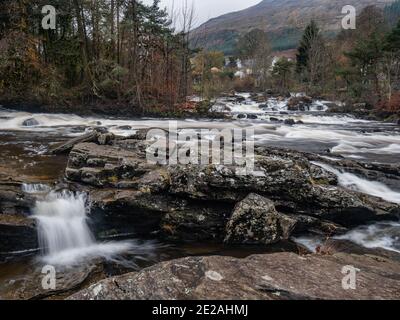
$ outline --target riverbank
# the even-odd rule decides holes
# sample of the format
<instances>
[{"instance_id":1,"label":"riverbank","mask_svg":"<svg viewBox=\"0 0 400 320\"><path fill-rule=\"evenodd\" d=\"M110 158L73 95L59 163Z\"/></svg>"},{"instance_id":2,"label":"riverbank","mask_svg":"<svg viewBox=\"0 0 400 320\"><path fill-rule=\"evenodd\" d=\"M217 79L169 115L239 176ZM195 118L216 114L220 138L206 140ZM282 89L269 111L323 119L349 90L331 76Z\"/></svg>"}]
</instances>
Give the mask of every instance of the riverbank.
<instances>
[{"instance_id":1,"label":"riverbank","mask_svg":"<svg viewBox=\"0 0 400 320\"><path fill-rule=\"evenodd\" d=\"M358 103L352 104L328 101L322 97L311 97L304 94L289 94L285 95L277 94L268 91L264 93L255 92L251 93L230 93L228 101L224 95L211 101L202 101L197 98L175 106L172 110L160 105L146 108L142 110L136 107L126 103L111 102L81 103L73 103L53 105L42 104L30 101L8 100L0 100L0 107L7 109L35 113L56 113L75 114L80 116L93 117L114 117L122 119L129 119L146 117L164 119L202 119L206 118L213 119L223 119L229 117L230 108L226 102L242 103L246 100L242 97L248 97L262 109L270 103L281 102L287 105L289 111L298 111L303 112L309 110L316 103L322 102L326 109L319 109L334 114L348 114L360 119L385 122L399 124L400 120L400 112L388 111L373 107L365 103Z\"/></svg>"}]
</instances>

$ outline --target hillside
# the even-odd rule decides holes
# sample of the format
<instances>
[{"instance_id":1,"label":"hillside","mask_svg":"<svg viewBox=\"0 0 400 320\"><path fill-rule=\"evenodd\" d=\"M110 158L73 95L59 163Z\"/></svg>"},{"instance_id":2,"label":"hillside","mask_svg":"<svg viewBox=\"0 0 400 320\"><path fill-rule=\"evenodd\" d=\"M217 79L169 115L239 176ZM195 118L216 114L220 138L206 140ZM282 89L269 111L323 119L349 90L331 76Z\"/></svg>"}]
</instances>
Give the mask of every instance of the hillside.
<instances>
[{"instance_id":1,"label":"hillside","mask_svg":"<svg viewBox=\"0 0 400 320\"><path fill-rule=\"evenodd\" d=\"M393 2L395 0L280 0L263 0L258 4L244 10L230 13L210 20L193 31L192 41L194 45L204 47L208 49L214 49L221 50L228 54L231 53L237 38L241 34L247 32L252 29L257 28L267 31L271 39L274 49L279 50L283 50L293 48L297 43L306 24L312 19L316 20L326 34L334 34L341 28L342 8L346 5L352 5L356 7L358 13L365 7L369 5L376 5L382 7Z\"/></svg>"}]
</instances>

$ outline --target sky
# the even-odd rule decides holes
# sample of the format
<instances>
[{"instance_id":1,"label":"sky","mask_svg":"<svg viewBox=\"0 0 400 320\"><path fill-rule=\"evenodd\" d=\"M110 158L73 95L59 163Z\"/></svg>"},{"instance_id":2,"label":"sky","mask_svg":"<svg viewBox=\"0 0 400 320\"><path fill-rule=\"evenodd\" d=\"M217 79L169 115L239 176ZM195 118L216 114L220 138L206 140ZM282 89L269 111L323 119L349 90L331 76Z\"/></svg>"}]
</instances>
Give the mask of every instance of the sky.
<instances>
[{"instance_id":1,"label":"sky","mask_svg":"<svg viewBox=\"0 0 400 320\"><path fill-rule=\"evenodd\" d=\"M227 13L244 9L261 2L261 0L187 0L189 4L193 3L195 11L195 17L194 26L197 26L205 22L210 19L221 15ZM161 0L160 7L166 7L170 10L174 5L175 9L182 7L185 0ZM149 4L153 2L153 0L143 0L143 2Z\"/></svg>"}]
</instances>

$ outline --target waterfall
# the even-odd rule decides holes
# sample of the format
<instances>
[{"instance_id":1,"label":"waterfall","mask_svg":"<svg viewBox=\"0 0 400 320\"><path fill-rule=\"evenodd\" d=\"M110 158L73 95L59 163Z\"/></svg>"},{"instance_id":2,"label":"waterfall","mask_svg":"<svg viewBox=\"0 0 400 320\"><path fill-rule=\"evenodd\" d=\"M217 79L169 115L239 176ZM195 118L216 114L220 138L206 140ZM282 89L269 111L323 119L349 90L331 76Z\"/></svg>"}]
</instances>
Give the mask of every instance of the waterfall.
<instances>
[{"instance_id":1,"label":"waterfall","mask_svg":"<svg viewBox=\"0 0 400 320\"><path fill-rule=\"evenodd\" d=\"M53 265L68 265L81 263L90 259L101 257L112 261L117 255L130 251L135 244L131 241L117 242L97 243L88 225L88 215L89 208L86 195L82 193L75 194L69 191L65 191L60 193L51 192L42 200L37 201L33 211L38 227L38 234L40 247L42 251L42 258L44 262Z\"/></svg>"},{"instance_id":2,"label":"waterfall","mask_svg":"<svg viewBox=\"0 0 400 320\"><path fill-rule=\"evenodd\" d=\"M346 172L342 172L326 164L317 162L312 162L313 164L318 166L336 175L338 178L339 185L343 187L351 190L381 198L389 202L400 204L400 193L393 190L384 184L376 181L372 181L361 178L354 174Z\"/></svg>"},{"instance_id":3,"label":"waterfall","mask_svg":"<svg viewBox=\"0 0 400 320\"><path fill-rule=\"evenodd\" d=\"M38 231L40 247L44 250L45 254L53 255L68 249L91 247L95 242L87 223L86 206L86 196L83 194L75 194L65 191L61 193L50 193L47 197L45 201L37 201L34 211L35 217L38 222Z\"/></svg>"}]
</instances>

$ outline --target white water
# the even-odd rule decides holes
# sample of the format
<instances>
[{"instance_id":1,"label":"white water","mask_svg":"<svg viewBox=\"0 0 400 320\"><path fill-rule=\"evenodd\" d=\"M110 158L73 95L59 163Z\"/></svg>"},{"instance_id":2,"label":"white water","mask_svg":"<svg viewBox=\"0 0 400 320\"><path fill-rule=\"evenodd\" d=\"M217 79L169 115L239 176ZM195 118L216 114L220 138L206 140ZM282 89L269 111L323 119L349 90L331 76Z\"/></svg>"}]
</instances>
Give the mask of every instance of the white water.
<instances>
[{"instance_id":1,"label":"white water","mask_svg":"<svg viewBox=\"0 0 400 320\"><path fill-rule=\"evenodd\" d=\"M128 251L132 249L132 244L129 242L119 242L97 243L89 228L87 215L88 211L86 195L81 193L75 194L65 191L61 193L50 192L44 201L37 201L34 210L34 217L37 221L38 227L39 244L43 252L43 262L53 265L69 265L78 264L84 261L99 257L111 260L120 254Z\"/></svg>"},{"instance_id":2,"label":"white water","mask_svg":"<svg viewBox=\"0 0 400 320\"><path fill-rule=\"evenodd\" d=\"M22 186L22 190L24 193L31 194L41 194L50 192L51 188L47 185L43 184L23 184Z\"/></svg>"},{"instance_id":3,"label":"white water","mask_svg":"<svg viewBox=\"0 0 400 320\"><path fill-rule=\"evenodd\" d=\"M338 178L339 185L345 188L355 191L363 193L381 198L389 202L400 204L400 193L393 190L384 184L376 181L372 181L361 178L354 174L349 173L340 171L326 164L317 162L312 163L336 175Z\"/></svg>"},{"instance_id":4,"label":"white water","mask_svg":"<svg viewBox=\"0 0 400 320\"><path fill-rule=\"evenodd\" d=\"M268 145L269 144L276 145L281 142L283 146L291 147L295 145L307 151L315 152L317 147L322 151L330 149L332 153L355 159L363 159L377 161L377 155L384 162L397 162L400 156L400 131L394 125L357 119L348 115L338 115L328 114L324 112L327 108L324 101L315 101L310 112L293 112L287 111L287 99L279 101L273 98L267 100L268 107L263 107L263 104L252 101L247 94L241 94L246 100L241 103L228 102L221 98L216 104L228 107L233 117L233 121L211 121L205 120L199 121L181 120L177 121L178 130L187 129L205 129L244 128L255 129L256 144ZM0 128L3 132L12 131L53 134L57 136L70 137L82 135L83 131L98 126L104 126L117 135L128 136L143 128L159 128L168 129L169 120L143 119L131 119L127 120L92 117L82 117L70 114L33 114L25 112L16 112L0 110ZM248 114L257 114L257 119L249 120L244 119L239 120L235 118L239 113ZM277 120L292 119L304 123L291 126L274 121ZM29 119L35 119L38 125L26 127L22 124ZM35 154L41 154L47 149L29 150ZM311 150L307 149L311 146L317 146Z\"/></svg>"},{"instance_id":5,"label":"white water","mask_svg":"<svg viewBox=\"0 0 400 320\"><path fill-rule=\"evenodd\" d=\"M344 235L335 237L335 239L348 240L363 246L367 248L381 248L392 251L399 252L400 254L400 223L392 222L381 222L373 225L365 226L355 229Z\"/></svg>"},{"instance_id":6,"label":"white water","mask_svg":"<svg viewBox=\"0 0 400 320\"><path fill-rule=\"evenodd\" d=\"M343 235L334 237L333 239L340 240L347 240L366 248L372 249L379 248L400 253L400 222L377 222L377 223L360 227L350 231ZM314 236L312 237L301 237L292 239L296 242L304 246L312 252L316 252L317 247L322 247L327 240Z\"/></svg>"}]
</instances>

